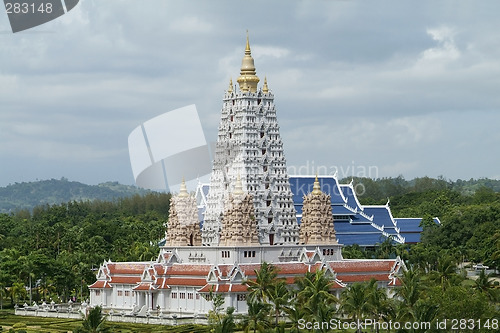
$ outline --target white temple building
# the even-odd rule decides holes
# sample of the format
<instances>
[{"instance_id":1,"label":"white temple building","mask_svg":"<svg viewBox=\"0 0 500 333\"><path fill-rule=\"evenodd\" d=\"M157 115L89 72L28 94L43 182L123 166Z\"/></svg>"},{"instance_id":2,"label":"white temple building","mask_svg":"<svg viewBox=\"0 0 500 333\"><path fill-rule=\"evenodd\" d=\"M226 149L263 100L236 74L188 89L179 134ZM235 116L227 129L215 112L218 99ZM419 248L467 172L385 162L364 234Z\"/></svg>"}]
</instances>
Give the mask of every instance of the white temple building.
<instances>
[{"instance_id":1,"label":"white temple building","mask_svg":"<svg viewBox=\"0 0 500 333\"><path fill-rule=\"evenodd\" d=\"M260 88L248 37L237 86L230 83L224 95L212 172L204 210L203 223L200 228L199 208L196 200L183 183L179 193L172 198L165 243L155 261L143 262L103 262L97 274L97 281L90 286L92 306L102 305L105 310L124 316L155 316L169 318L197 318L206 316L212 305L206 296L211 290L224 296L225 306L233 306L236 313L247 313L247 287L242 281L254 278L263 261L278 267L280 277L285 278L289 284L309 271L326 270L335 282L332 292L339 296L342 289L354 282L376 279L381 287L392 288L398 284L397 273L405 266L399 258L383 260L347 260L342 258L341 245L337 242L331 196L321 190L320 181L316 178L311 192L304 195L300 214L301 222L299 227L277 120L274 98L265 78Z\"/></svg>"}]
</instances>

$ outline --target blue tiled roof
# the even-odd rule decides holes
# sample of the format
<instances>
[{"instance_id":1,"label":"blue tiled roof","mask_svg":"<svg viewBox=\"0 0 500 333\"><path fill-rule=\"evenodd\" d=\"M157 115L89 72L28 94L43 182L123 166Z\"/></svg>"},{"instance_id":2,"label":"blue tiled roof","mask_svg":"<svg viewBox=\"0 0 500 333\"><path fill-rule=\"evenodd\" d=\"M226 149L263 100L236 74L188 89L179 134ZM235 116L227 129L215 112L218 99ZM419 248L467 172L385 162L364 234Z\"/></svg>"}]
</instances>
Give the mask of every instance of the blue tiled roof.
<instances>
[{"instance_id":1,"label":"blue tiled roof","mask_svg":"<svg viewBox=\"0 0 500 333\"><path fill-rule=\"evenodd\" d=\"M421 234L419 233L401 233L402 236L405 237L405 243L416 243L420 242Z\"/></svg>"},{"instance_id":2,"label":"blue tiled roof","mask_svg":"<svg viewBox=\"0 0 500 333\"><path fill-rule=\"evenodd\" d=\"M398 226L401 230L402 234L404 232L421 232L422 228L419 226L422 219L420 218L397 218L396 220L398 224Z\"/></svg>"},{"instance_id":3,"label":"blue tiled roof","mask_svg":"<svg viewBox=\"0 0 500 333\"><path fill-rule=\"evenodd\" d=\"M373 222L377 224L378 225L386 227L394 227L394 224L391 218L391 215L388 207L386 206L365 206L364 209L364 213L368 215L369 216L374 216Z\"/></svg>"},{"instance_id":4,"label":"blue tiled roof","mask_svg":"<svg viewBox=\"0 0 500 333\"><path fill-rule=\"evenodd\" d=\"M347 208L342 205L332 205L332 214L335 215L344 215L353 216L357 214L351 211L351 210Z\"/></svg>"},{"instance_id":5,"label":"blue tiled roof","mask_svg":"<svg viewBox=\"0 0 500 333\"><path fill-rule=\"evenodd\" d=\"M312 192L315 179L315 176L297 176L295 177L290 177L289 179L294 203L303 203L303 196L308 194ZM330 195L331 197L332 204L344 204L345 201L337 183L337 179L332 176L325 176L323 177L318 177L322 191Z\"/></svg>"},{"instance_id":6,"label":"blue tiled roof","mask_svg":"<svg viewBox=\"0 0 500 333\"><path fill-rule=\"evenodd\" d=\"M356 194L354 190L354 188L349 185L340 185L340 188L347 202L345 203L351 207L356 209L361 210L362 208L356 198Z\"/></svg>"},{"instance_id":7,"label":"blue tiled roof","mask_svg":"<svg viewBox=\"0 0 500 333\"><path fill-rule=\"evenodd\" d=\"M380 233L378 234L351 234L337 235L338 244L349 245L357 244L363 246L372 246L378 243L382 243L386 238L385 236Z\"/></svg>"},{"instance_id":8,"label":"blue tiled roof","mask_svg":"<svg viewBox=\"0 0 500 333\"><path fill-rule=\"evenodd\" d=\"M347 221L338 221L334 223L335 232L336 231L337 233L342 232L354 233L367 232L376 232L380 233L382 232L375 228L370 224L352 224Z\"/></svg>"}]
</instances>

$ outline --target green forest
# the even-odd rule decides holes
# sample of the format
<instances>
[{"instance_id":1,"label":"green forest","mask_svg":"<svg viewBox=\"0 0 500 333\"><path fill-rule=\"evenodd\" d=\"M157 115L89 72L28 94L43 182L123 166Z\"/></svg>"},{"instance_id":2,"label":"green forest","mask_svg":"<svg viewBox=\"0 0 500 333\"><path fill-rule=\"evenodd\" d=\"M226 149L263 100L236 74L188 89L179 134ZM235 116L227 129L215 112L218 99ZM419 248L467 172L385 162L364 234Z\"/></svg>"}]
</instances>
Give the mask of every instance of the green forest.
<instances>
[{"instance_id":1,"label":"green forest","mask_svg":"<svg viewBox=\"0 0 500 333\"><path fill-rule=\"evenodd\" d=\"M12 214L0 214L0 290L5 297L7 287L10 291L8 296L11 303L17 303L30 297L35 301L52 299L56 301L67 301L69 297L76 297L80 300L88 297L87 285L94 282L96 270L104 260L128 261L149 260L156 257L158 253L157 242L164 237L165 227L168 217L170 194L150 193L142 196L136 196L109 201L75 201L64 204L39 206L32 211L22 210ZM33 286L32 295L27 295L24 286Z\"/></svg>"},{"instance_id":2,"label":"green forest","mask_svg":"<svg viewBox=\"0 0 500 333\"><path fill-rule=\"evenodd\" d=\"M389 258L399 256L404 259L409 270L401 276L402 285L397 291L398 299L378 299L372 283L355 284L346 290L338 300L325 295L323 288L328 285L323 276L306 276L295 295L280 289L280 282L275 280L272 266L262 278L269 285L264 292L259 285L253 286L252 311L247 319L248 328L261 322L273 328L281 325L279 318L275 318L276 306L282 306L288 317L316 319L331 317L333 311L343 311L344 315L352 319L376 315L382 320L399 319L417 320L447 318L463 318L483 320L499 317L499 287L491 275L482 274L475 280L468 279L462 267L464 263L479 263L498 269L500 261L500 196L494 180L488 184L487 180L452 182L441 179L423 178L407 181L400 177L375 180L358 178L353 180L357 189L363 188L360 198L363 204L385 204L389 198L394 217L424 217L422 223L424 230L421 243L414 245L396 245L387 240L374 249L364 249L357 246L344 247L343 252L344 258ZM88 298L88 285L95 281L96 270L104 260L123 261L149 260L157 257L159 240L163 239L168 220L170 193L147 193L108 201L99 200L73 201L59 204L37 206L31 210L23 209L0 214L0 304L4 308L30 301L51 300L65 303L71 296L81 300ZM233 320L230 313L215 313L215 324ZM443 223L439 226L432 222L432 217L438 217ZM279 300L273 300L273 292L282 293ZM286 329L298 331L298 327Z\"/></svg>"},{"instance_id":3,"label":"green forest","mask_svg":"<svg viewBox=\"0 0 500 333\"><path fill-rule=\"evenodd\" d=\"M108 182L95 185L88 185L74 181L70 181L64 177L58 180L54 179L31 182L14 183L4 187L0 187L0 213L8 213L18 211L24 209L32 211L36 206L49 204L50 205L59 204L72 201L87 201L96 200L111 201L115 199L132 196L137 194L144 195L150 192L150 191L133 186L119 184L118 182Z\"/></svg>"}]
</instances>

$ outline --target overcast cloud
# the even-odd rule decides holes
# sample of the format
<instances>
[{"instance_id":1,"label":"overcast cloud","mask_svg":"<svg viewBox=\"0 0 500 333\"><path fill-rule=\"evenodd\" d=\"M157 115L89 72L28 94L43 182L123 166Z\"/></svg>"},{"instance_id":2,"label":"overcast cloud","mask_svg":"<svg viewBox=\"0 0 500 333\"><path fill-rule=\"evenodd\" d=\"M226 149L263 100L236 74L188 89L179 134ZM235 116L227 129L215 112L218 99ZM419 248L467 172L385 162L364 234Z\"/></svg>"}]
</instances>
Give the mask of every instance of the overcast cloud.
<instances>
[{"instance_id":1,"label":"overcast cloud","mask_svg":"<svg viewBox=\"0 0 500 333\"><path fill-rule=\"evenodd\" d=\"M371 167L368 177L388 177L402 175L407 179L423 176L469 179L483 177L500 178L500 37L499 2L495 1L284 1L180 1L82 0L74 10L56 20L28 31L12 34L5 10L0 13L0 187L16 182L63 177L90 184L113 181L132 185L134 181L128 155L127 140L129 133L141 123L165 112L196 103L208 141L215 141L223 93L230 80L238 78L247 28L259 78L266 76L274 94L288 165L313 174L315 167L339 168L339 177L357 175Z\"/></svg>"}]
</instances>

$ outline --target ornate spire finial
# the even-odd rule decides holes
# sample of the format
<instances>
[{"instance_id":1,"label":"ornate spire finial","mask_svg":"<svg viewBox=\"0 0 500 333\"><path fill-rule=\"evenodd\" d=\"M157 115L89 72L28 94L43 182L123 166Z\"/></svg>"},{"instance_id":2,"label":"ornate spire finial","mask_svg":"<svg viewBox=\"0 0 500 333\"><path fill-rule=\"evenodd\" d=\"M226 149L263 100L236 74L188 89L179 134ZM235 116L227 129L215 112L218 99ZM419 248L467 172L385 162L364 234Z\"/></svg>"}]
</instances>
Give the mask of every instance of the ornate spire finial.
<instances>
[{"instance_id":1,"label":"ornate spire finial","mask_svg":"<svg viewBox=\"0 0 500 333\"><path fill-rule=\"evenodd\" d=\"M312 193L314 195L318 195L322 193L320 184L318 180L318 176L316 175Z\"/></svg>"},{"instance_id":2,"label":"ornate spire finial","mask_svg":"<svg viewBox=\"0 0 500 333\"><path fill-rule=\"evenodd\" d=\"M233 194L234 195L240 195L244 194L242 183L241 180L240 175L238 172L237 178L234 189Z\"/></svg>"},{"instance_id":3,"label":"ornate spire finial","mask_svg":"<svg viewBox=\"0 0 500 333\"><path fill-rule=\"evenodd\" d=\"M245 55L251 55L251 53L249 41L249 34L247 29L246 31L246 42Z\"/></svg>"},{"instance_id":4,"label":"ornate spire finial","mask_svg":"<svg viewBox=\"0 0 500 333\"><path fill-rule=\"evenodd\" d=\"M268 85L267 82L267 77L265 77L264 82L264 83L263 87L262 92L267 94L269 91Z\"/></svg>"},{"instance_id":5,"label":"ornate spire finial","mask_svg":"<svg viewBox=\"0 0 500 333\"><path fill-rule=\"evenodd\" d=\"M188 197L189 195L188 191L186 186L184 177L183 176L182 182L180 186L180 191L178 196L181 197Z\"/></svg>"},{"instance_id":6,"label":"ornate spire finial","mask_svg":"<svg viewBox=\"0 0 500 333\"><path fill-rule=\"evenodd\" d=\"M245 54L243 58L239 77L237 80L241 90L243 90L243 87L246 86L244 91L249 91L253 93L257 92L257 85L260 80L256 75L256 71L254 63L254 60L251 55L250 42L249 44L248 30L247 33L247 37L246 41Z\"/></svg>"},{"instance_id":7,"label":"ornate spire finial","mask_svg":"<svg viewBox=\"0 0 500 333\"><path fill-rule=\"evenodd\" d=\"M232 93L233 91L233 85L232 78L230 78L229 86L227 91L228 93Z\"/></svg>"}]
</instances>

